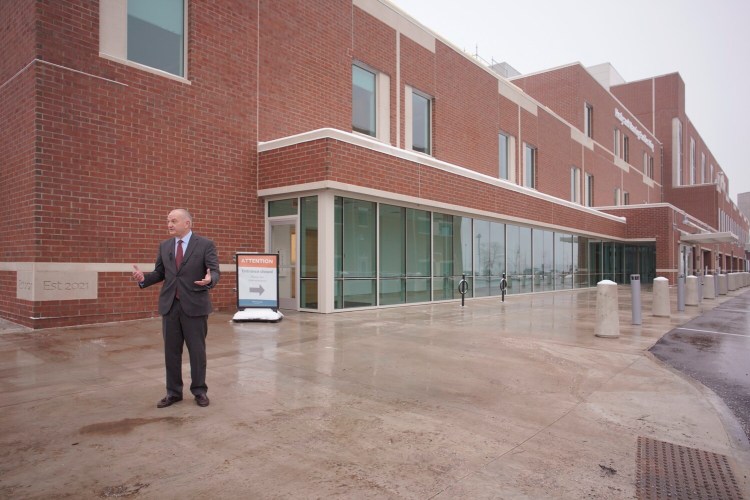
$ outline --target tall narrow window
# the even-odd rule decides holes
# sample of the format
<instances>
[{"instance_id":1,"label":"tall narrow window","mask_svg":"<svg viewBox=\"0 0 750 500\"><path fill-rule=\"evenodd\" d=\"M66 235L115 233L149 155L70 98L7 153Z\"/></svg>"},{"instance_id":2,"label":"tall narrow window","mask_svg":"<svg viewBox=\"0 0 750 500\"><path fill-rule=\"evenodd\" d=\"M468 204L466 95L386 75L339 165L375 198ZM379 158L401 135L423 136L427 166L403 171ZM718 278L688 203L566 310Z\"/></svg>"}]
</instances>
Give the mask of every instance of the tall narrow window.
<instances>
[{"instance_id":1,"label":"tall narrow window","mask_svg":"<svg viewBox=\"0 0 750 500\"><path fill-rule=\"evenodd\" d=\"M593 106L588 103L584 103L584 132L587 137L593 138Z\"/></svg>"},{"instance_id":2,"label":"tall narrow window","mask_svg":"<svg viewBox=\"0 0 750 500\"><path fill-rule=\"evenodd\" d=\"M654 159L651 155L649 158L649 167L648 174L649 178L654 179Z\"/></svg>"},{"instance_id":3,"label":"tall narrow window","mask_svg":"<svg viewBox=\"0 0 750 500\"><path fill-rule=\"evenodd\" d=\"M629 138L627 135L623 134L623 159L625 162L629 162Z\"/></svg>"},{"instance_id":4,"label":"tall narrow window","mask_svg":"<svg viewBox=\"0 0 750 500\"><path fill-rule=\"evenodd\" d=\"M184 20L185 9L184 0L161 0L157 2L150 0L127 0L127 60L164 71L179 76L184 76L185 51Z\"/></svg>"},{"instance_id":5,"label":"tall narrow window","mask_svg":"<svg viewBox=\"0 0 750 500\"><path fill-rule=\"evenodd\" d=\"M621 203L620 196L620 192L621 192L620 188L615 188L614 193L614 204L615 206L619 206Z\"/></svg>"},{"instance_id":6,"label":"tall narrow window","mask_svg":"<svg viewBox=\"0 0 750 500\"><path fill-rule=\"evenodd\" d=\"M352 127L354 131L375 137L376 133L376 74L356 65L352 65Z\"/></svg>"},{"instance_id":7,"label":"tall narrow window","mask_svg":"<svg viewBox=\"0 0 750 500\"><path fill-rule=\"evenodd\" d=\"M623 205L629 205L630 203L630 201L629 192L625 191L624 193L623 191Z\"/></svg>"},{"instance_id":8,"label":"tall narrow window","mask_svg":"<svg viewBox=\"0 0 750 500\"><path fill-rule=\"evenodd\" d=\"M681 186L683 183L682 163L683 155L683 148L682 125L678 119L677 124L677 136L676 145L677 149L676 154L676 185Z\"/></svg>"},{"instance_id":9,"label":"tall narrow window","mask_svg":"<svg viewBox=\"0 0 750 500\"><path fill-rule=\"evenodd\" d=\"M695 140L691 136L690 141L690 184L693 185L695 184L696 176L696 172L695 149Z\"/></svg>"},{"instance_id":10,"label":"tall narrow window","mask_svg":"<svg viewBox=\"0 0 750 500\"><path fill-rule=\"evenodd\" d=\"M705 183L706 181L706 158L705 153L701 153L701 173L700 180L701 184Z\"/></svg>"},{"instance_id":11,"label":"tall narrow window","mask_svg":"<svg viewBox=\"0 0 750 500\"><path fill-rule=\"evenodd\" d=\"M644 152L643 155L643 173L647 175L648 175L648 156L646 152Z\"/></svg>"},{"instance_id":12,"label":"tall narrow window","mask_svg":"<svg viewBox=\"0 0 750 500\"><path fill-rule=\"evenodd\" d=\"M499 175L500 179L509 180L509 159L510 145L509 138L506 134L500 133L499 136Z\"/></svg>"},{"instance_id":13,"label":"tall narrow window","mask_svg":"<svg viewBox=\"0 0 750 500\"><path fill-rule=\"evenodd\" d=\"M585 190L585 206L592 207L594 204L594 177L590 174L585 174L585 184L584 188Z\"/></svg>"},{"instance_id":14,"label":"tall narrow window","mask_svg":"<svg viewBox=\"0 0 750 500\"><path fill-rule=\"evenodd\" d=\"M412 149L426 154L431 154L431 100L420 93L414 92L412 96Z\"/></svg>"},{"instance_id":15,"label":"tall narrow window","mask_svg":"<svg viewBox=\"0 0 750 500\"><path fill-rule=\"evenodd\" d=\"M527 144L525 146L524 169L524 186L531 188L536 188L536 148Z\"/></svg>"}]
</instances>

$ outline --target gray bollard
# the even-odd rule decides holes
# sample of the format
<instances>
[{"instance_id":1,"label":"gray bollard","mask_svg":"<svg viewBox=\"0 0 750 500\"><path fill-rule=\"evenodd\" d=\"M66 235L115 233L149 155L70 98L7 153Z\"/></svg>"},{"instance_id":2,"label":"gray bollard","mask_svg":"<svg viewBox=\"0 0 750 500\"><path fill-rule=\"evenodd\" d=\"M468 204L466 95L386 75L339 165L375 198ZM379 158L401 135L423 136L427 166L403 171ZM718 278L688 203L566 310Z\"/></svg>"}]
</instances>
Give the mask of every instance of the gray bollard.
<instances>
[{"instance_id":1,"label":"gray bollard","mask_svg":"<svg viewBox=\"0 0 750 500\"><path fill-rule=\"evenodd\" d=\"M641 310L641 287L640 276L639 274L630 275L632 308L632 325L642 325Z\"/></svg>"},{"instance_id":2,"label":"gray bollard","mask_svg":"<svg viewBox=\"0 0 750 500\"><path fill-rule=\"evenodd\" d=\"M678 277L677 288L677 311L685 311L685 275L681 273Z\"/></svg>"}]
</instances>

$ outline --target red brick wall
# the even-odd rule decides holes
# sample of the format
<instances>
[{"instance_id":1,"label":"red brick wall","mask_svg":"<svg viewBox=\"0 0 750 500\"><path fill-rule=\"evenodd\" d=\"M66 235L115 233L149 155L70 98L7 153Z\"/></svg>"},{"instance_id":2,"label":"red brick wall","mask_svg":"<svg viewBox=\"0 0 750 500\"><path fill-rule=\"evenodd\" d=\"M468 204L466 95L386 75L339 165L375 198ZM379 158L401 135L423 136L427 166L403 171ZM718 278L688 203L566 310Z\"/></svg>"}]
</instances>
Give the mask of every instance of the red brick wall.
<instances>
[{"instance_id":1,"label":"red brick wall","mask_svg":"<svg viewBox=\"0 0 750 500\"><path fill-rule=\"evenodd\" d=\"M4 26L0 33L0 46L4 49L0 60L0 197L0 262L30 261L34 259L35 241L34 221L35 207L34 190L35 170L34 156L36 143L34 138L35 124L34 104L35 100L34 82L35 78L35 41L36 1L0 2L0 17ZM31 315L30 303L16 301L16 273L12 271L0 271L0 314L18 323Z\"/></svg>"},{"instance_id":2,"label":"red brick wall","mask_svg":"<svg viewBox=\"0 0 750 500\"><path fill-rule=\"evenodd\" d=\"M534 220L544 223L568 227L579 231L609 234L616 238L625 238L626 230L624 224L499 187L492 186L431 167L380 153L333 139L321 139L261 153L259 166L260 188L267 189L292 184L330 180L380 190L385 192L421 198L443 203L458 205L508 216Z\"/></svg>"},{"instance_id":3,"label":"red brick wall","mask_svg":"<svg viewBox=\"0 0 750 500\"><path fill-rule=\"evenodd\" d=\"M677 224L677 228L688 231L690 228L682 224L682 217L677 215L673 208L666 205L657 207L633 207L605 210L614 215L626 217L628 221L626 237L631 239L648 238L656 238L656 269L678 269L679 231L673 226L672 221ZM667 277L672 285L676 282L677 272L657 272L657 276Z\"/></svg>"},{"instance_id":4,"label":"red brick wall","mask_svg":"<svg viewBox=\"0 0 750 500\"><path fill-rule=\"evenodd\" d=\"M400 145L396 136L397 82L397 71L395 58L397 37L396 31L358 8L354 8L353 31L356 35L353 39L353 58L368 65L374 69L389 76L390 82L389 98L390 102L389 107L391 111L389 119L390 127L390 144L395 146ZM348 129L343 130L350 130L351 122Z\"/></svg>"},{"instance_id":5,"label":"red brick wall","mask_svg":"<svg viewBox=\"0 0 750 500\"><path fill-rule=\"evenodd\" d=\"M43 262L120 263L153 262L158 242L166 238L166 215L174 207L185 206L194 213L196 231L216 240L221 263L231 263L235 250L263 250L263 204L256 199L256 51L257 42L255 5L238 0L219 4L192 2L189 12L188 49L188 85L98 57L98 2L82 1L39 3L39 56L61 67L38 63L36 90L26 80L23 92L36 91L37 142L34 197L37 218L25 217L20 224L30 224L36 233L33 248L15 260L35 260ZM38 327L132 318L155 314L157 287L141 292L128 280L129 273L99 273L99 299L37 303L21 322ZM234 309L233 274L227 272L212 296L218 309ZM0 296L15 296L15 288L4 278ZM2 315L11 315L20 305L3 303ZM239 62L232 57L233 53L243 55ZM7 100L7 88L0 95ZM47 318L32 321L29 316ZM28 163L28 153L21 163Z\"/></svg>"},{"instance_id":6,"label":"red brick wall","mask_svg":"<svg viewBox=\"0 0 750 500\"><path fill-rule=\"evenodd\" d=\"M436 67L435 132L436 142L435 157L448 162L497 178L499 174L498 147L499 118L498 105L500 98L496 78L453 49L440 42L436 42Z\"/></svg>"},{"instance_id":7,"label":"red brick wall","mask_svg":"<svg viewBox=\"0 0 750 500\"><path fill-rule=\"evenodd\" d=\"M593 106L593 133L595 157L586 156L584 168L586 172L594 175L595 192L594 197L595 205L606 206L614 204L614 189L619 188L630 193L630 204L636 204L660 201L659 186L649 187L643 180L644 168L643 153L654 158L654 180L660 183L659 144L655 137L650 137L656 147L654 152L629 130L621 125L614 112L617 108L648 136L649 126L637 123L637 117L614 99L579 63L541 73L517 78L512 81L536 99L551 109L559 116L580 130L584 131L584 102ZM629 137L629 171L625 172L614 165L614 128L620 129L621 149L623 133ZM548 185L556 195L569 200L569 188L565 189L560 184L560 173L570 170L549 169L557 174L550 179ZM582 161L574 156L569 157L571 164L580 167ZM539 140L551 140L543 134ZM550 153L549 148L545 148L546 154ZM565 181L566 187L570 181Z\"/></svg>"},{"instance_id":8,"label":"red brick wall","mask_svg":"<svg viewBox=\"0 0 750 500\"><path fill-rule=\"evenodd\" d=\"M306 0L265 0L260 2L260 69L258 77L259 107L258 135L261 142L324 127L351 131L351 104L352 24L353 8L351 2L340 0L313 2ZM255 43L251 43L253 54L247 54L251 60L239 59L242 65L254 64ZM254 2L241 2L246 10ZM254 91L255 87L246 82L248 92ZM364 28L366 33L372 33L371 29ZM246 48L242 53L251 51Z\"/></svg>"}]
</instances>

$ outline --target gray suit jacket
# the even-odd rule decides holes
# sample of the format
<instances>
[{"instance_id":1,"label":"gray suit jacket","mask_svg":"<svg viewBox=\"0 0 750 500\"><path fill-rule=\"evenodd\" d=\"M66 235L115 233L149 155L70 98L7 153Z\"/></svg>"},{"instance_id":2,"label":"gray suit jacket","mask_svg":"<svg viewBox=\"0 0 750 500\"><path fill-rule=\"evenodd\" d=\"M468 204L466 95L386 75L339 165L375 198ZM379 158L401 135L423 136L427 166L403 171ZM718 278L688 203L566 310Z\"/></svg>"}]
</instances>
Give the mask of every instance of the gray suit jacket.
<instances>
[{"instance_id":1,"label":"gray suit jacket","mask_svg":"<svg viewBox=\"0 0 750 500\"><path fill-rule=\"evenodd\" d=\"M178 272L176 265L174 251L175 239L171 238L162 242L159 248L154 271L149 273L144 273L144 280L140 287L144 288L160 282L164 281L159 298L159 311L160 315L166 315L172 307L176 289L179 288L180 300L183 312L188 316L207 316L212 310L212 306L208 291L219 283L220 275L218 257L214 243L210 240L193 233L184 255L182 264ZM207 268L211 270L212 282L207 286L201 286L194 283L205 278Z\"/></svg>"}]
</instances>

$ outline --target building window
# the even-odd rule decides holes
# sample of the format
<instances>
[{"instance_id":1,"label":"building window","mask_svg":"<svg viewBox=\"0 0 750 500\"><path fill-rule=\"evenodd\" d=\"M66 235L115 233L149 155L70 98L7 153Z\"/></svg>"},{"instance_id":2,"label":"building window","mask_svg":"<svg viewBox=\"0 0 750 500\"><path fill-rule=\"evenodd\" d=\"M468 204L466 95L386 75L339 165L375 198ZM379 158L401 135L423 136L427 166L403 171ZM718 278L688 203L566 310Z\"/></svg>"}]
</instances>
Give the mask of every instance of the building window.
<instances>
[{"instance_id":1,"label":"building window","mask_svg":"<svg viewBox=\"0 0 750 500\"><path fill-rule=\"evenodd\" d=\"M375 137L376 135L376 74L357 65L352 65L352 126L354 131Z\"/></svg>"},{"instance_id":2,"label":"building window","mask_svg":"<svg viewBox=\"0 0 750 500\"><path fill-rule=\"evenodd\" d=\"M705 153L701 153L701 177L700 179L702 184L706 182L706 158Z\"/></svg>"},{"instance_id":3,"label":"building window","mask_svg":"<svg viewBox=\"0 0 750 500\"><path fill-rule=\"evenodd\" d=\"M157 3L150 0L127 0L127 59L141 64L180 76L184 76L184 0L161 0Z\"/></svg>"},{"instance_id":4,"label":"building window","mask_svg":"<svg viewBox=\"0 0 750 500\"><path fill-rule=\"evenodd\" d=\"M630 203L629 192L623 192L623 205L629 205Z\"/></svg>"},{"instance_id":5,"label":"building window","mask_svg":"<svg viewBox=\"0 0 750 500\"><path fill-rule=\"evenodd\" d=\"M335 287L335 308L338 309L376 305L376 279L377 275L376 260L377 251L376 242L376 221L377 215L376 204L372 202L336 197L334 208L334 265Z\"/></svg>"},{"instance_id":6,"label":"building window","mask_svg":"<svg viewBox=\"0 0 750 500\"><path fill-rule=\"evenodd\" d=\"M614 141L613 148L614 156L617 157L619 156L619 139L620 133L619 129L615 128L614 131Z\"/></svg>"},{"instance_id":7,"label":"building window","mask_svg":"<svg viewBox=\"0 0 750 500\"><path fill-rule=\"evenodd\" d=\"M676 185L680 187L683 183L682 171L683 147L682 126L681 122L677 119L677 124L676 131L677 135L676 146L677 150L675 155L676 163Z\"/></svg>"},{"instance_id":8,"label":"building window","mask_svg":"<svg viewBox=\"0 0 750 500\"><path fill-rule=\"evenodd\" d=\"M619 206L621 204L620 201L620 192L621 192L620 188L615 188L614 193L614 204L615 206Z\"/></svg>"},{"instance_id":9,"label":"building window","mask_svg":"<svg viewBox=\"0 0 750 500\"><path fill-rule=\"evenodd\" d=\"M537 159L536 148L527 144L525 145L524 166L524 186L531 188L536 188L536 161Z\"/></svg>"},{"instance_id":10,"label":"building window","mask_svg":"<svg viewBox=\"0 0 750 500\"><path fill-rule=\"evenodd\" d=\"M149 0L102 0L99 5L100 13L99 49L102 54L123 62L131 62L143 69L149 68L181 77L186 76L186 0L163 0L156 2Z\"/></svg>"},{"instance_id":11,"label":"building window","mask_svg":"<svg viewBox=\"0 0 750 500\"><path fill-rule=\"evenodd\" d=\"M594 177L590 174L585 174L585 183L584 187L585 191L585 206L590 207L594 206Z\"/></svg>"},{"instance_id":12,"label":"building window","mask_svg":"<svg viewBox=\"0 0 750 500\"><path fill-rule=\"evenodd\" d=\"M588 103L584 103L584 132L587 137L593 138L593 106Z\"/></svg>"},{"instance_id":13,"label":"building window","mask_svg":"<svg viewBox=\"0 0 750 500\"><path fill-rule=\"evenodd\" d=\"M695 184L696 176L695 147L695 141L691 136L690 141L690 184L693 185Z\"/></svg>"},{"instance_id":14,"label":"building window","mask_svg":"<svg viewBox=\"0 0 750 500\"><path fill-rule=\"evenodd\" d=\"M412 149L426 154L431 154L431 99L415 91L412 94Z\"/></svg>"},{"instance_id":15,"label":"building window","mask_svg":"<svg viewBox=\"0 0 750 500\"><path fill-rule=\"evenodd\" d=\"M651 155L649 158L648 177L652 179L654 179L654 159Z\"/></svg>"},{"instance_id":16,"label":"building window","mask_svg":"<svg viewBox=\"0 0 750 500\"><path fill-rule=\"evenodd\" d=\"M709 182L714 183L714 165L712 164L710 164L710 173Z\"/></svg>"},{"instance_id":17,"label":"building window","mask_svg":"<svg viewBox=\"0 0 750 500\"><path fill-rule=\"evenodd\" d=\"M571 201L575 203L580 203L580 169L572 166L571 170L570 185Z\"/></svg>"},{"instance_id":18,"label":"building window","mask_svg":"<svg viewBox=\"0 0 750 500\"><path fill-rule=\"evenodd\" d=\"M623 159L625 162L629 162L629 138L627 135L623 134Z\"/></svg>"},{"instance_id":19,"label":"building window","mask_svg":"<svg viewBox=\"0 0 750 500\"><path fill-rule=\"evenodd\" d=\"M648 156L646 152L644 152L643 155L643 170L644 174L647 174L648 172Z\"/></svg>"},{"instance_id":20,"label":"building window","mask_svg":"<svg viewBox=\"0 0 750 500\"><path fill-rule=\"evenodd\" d=\"M508 135L501 133L499 135L499 178L501 179L510 180L509 169L510 161L510 139Z\"/></svg>"}]
</instances>

